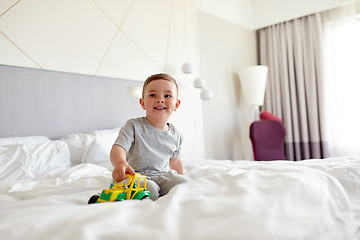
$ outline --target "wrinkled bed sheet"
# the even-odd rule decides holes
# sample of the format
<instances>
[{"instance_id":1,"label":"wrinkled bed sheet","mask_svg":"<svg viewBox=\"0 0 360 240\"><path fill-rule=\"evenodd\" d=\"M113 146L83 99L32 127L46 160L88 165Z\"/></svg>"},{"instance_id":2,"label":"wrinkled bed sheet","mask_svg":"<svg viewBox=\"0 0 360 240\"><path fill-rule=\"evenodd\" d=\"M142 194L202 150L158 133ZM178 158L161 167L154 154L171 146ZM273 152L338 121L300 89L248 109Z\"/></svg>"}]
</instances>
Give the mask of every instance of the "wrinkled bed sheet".
<instances>
[{"instance_id":1,"label":"wrinkled bed sheet","mask_svg":"<svg viewBox=\"0 0 360 240\"><path fill-rule=\"evenodd\" d=\"M88 205L87 202L91 195L98 193L112 182L111 171L107 167L90 164L80 164L65 170L50 173L41 179L29 181L5 182L0 183L0 239L7 239L138 239L253 239L272 239L276 240L287 239L336 239L347 240L360 239L360 158L346 157L320 160L308 160L299 162L281 161L261 162L247 161L203 160L185 159L185 174L194 180L175 187L165 196L156 201L148 200L140 201L136 200Z\"/></svg>"}]
</instances>

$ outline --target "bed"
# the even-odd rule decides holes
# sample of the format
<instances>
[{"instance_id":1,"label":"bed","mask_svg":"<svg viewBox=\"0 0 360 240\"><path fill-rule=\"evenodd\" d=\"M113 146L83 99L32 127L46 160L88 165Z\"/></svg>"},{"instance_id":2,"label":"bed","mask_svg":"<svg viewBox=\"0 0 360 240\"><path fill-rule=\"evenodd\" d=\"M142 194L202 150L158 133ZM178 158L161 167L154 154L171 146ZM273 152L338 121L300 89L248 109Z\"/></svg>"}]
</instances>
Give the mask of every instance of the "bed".
<instances>
[{"instance_id":1,"label":"bed","mask_svg":"<svg viewBox=\"0 0 360 240\"><path fill-rule=\"evenodd\" d=\"M182 239L342 239L360 239L360 157L343 157L323 159L314 159L297 162L279 160L266 162L243 160L236 161L208 159L184 158L185 173L192 181L176 186L167 195L155 200L132 200L109 203L86 204L90 197L108 187L112 180L111 175L112 167L109 161L109 151L119 129L126 119L139 115L137 99L129 97L128 89L142 84L133 81L23 68L0 65L0 239ZM109 102L119 101L121 114L114 113L113 109L105 109ZM111 92L115 87L119 91Z\"/></svg>"}]
</instances>

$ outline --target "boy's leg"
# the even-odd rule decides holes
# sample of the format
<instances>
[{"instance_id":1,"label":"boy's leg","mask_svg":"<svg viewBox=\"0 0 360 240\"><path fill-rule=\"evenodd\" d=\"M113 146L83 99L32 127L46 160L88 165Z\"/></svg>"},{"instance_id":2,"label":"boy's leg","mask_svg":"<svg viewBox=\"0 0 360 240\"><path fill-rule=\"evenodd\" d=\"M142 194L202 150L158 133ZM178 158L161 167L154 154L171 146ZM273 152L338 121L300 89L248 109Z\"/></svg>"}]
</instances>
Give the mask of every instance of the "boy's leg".
<instances>
[{"instance_id":1,"label":"boy's leg","mask_svg":"<svg viewBox=\"0 0 360 240\"><path fill-rule=\"evenodd\" d=\"M160 188L160 196L162 196L166 194L170 191L170 189L179 184L187 182L191 180L191 179L187 177L176 173L176 171L172 170L169 171L163 174L153 177L153 179Z\"/></svg>"},{"instance_id":2,"label":"boy's leg","mask_svg":"<svg viewBox=\"0 0 360 240\"><path fill-rule=\"evenodd\" d=\"M147 177L146 184L146 188L149 192L150 190L151 195L151 199L153 200L157 200L159 196L160 187L152 180Z\"/></svg>"}]
</instances>

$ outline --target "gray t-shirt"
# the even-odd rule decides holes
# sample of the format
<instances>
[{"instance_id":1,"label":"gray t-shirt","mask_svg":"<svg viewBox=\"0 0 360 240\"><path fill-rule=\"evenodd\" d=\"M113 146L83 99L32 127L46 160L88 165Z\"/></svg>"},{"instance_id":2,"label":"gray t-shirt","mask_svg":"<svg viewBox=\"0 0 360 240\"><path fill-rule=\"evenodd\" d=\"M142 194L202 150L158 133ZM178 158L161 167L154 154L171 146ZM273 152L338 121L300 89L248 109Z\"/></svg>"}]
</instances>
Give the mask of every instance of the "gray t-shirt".
<instances>
[{"instance_id":1,"label":"gray t-shirt","mask_svg":"<svg viewBox=\"0 0 360 240\"><path fill-rule=\"evenodd\" d=\"M180 157L182 138L181 133L172 124L168 123L169 127L169 131L161 131L152 126L144 116L139 118L131 119L126 122L124 126L120 129L118 137L114 143L123 147L127 152L127 156L126 156L128 164L137 172L156 171L165 171L169 170L169 158L176 158Z\"/></svg>"}]
</instances>

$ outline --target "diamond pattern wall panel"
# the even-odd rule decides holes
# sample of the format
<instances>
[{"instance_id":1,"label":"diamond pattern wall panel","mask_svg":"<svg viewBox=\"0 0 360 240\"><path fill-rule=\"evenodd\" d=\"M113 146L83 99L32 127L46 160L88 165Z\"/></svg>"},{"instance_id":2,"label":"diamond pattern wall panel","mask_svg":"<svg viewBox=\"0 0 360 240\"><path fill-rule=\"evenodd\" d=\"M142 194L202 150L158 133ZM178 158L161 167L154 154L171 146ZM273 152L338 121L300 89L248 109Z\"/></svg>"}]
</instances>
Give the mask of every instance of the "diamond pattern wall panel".
<instances>
[{"instance_id":1,"label":"diamond pattern wall panel","mask_svg":"<svg viewBox=\"0 0 360 240\"><path fill-rule=\"evenodd\" d=\"M0 64L36 67L44 69L136 79L141 79L155 72L165 71L177 76L181 76L181 65L186 61L191 61L196 67L196 40L193 36L197 26L194 22L194 0L79 0L75 1L69 0L1 0L0 5L1 15L0 19L1 43L0 49L2 53Z\"/></svg>"}]
</instances>

